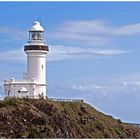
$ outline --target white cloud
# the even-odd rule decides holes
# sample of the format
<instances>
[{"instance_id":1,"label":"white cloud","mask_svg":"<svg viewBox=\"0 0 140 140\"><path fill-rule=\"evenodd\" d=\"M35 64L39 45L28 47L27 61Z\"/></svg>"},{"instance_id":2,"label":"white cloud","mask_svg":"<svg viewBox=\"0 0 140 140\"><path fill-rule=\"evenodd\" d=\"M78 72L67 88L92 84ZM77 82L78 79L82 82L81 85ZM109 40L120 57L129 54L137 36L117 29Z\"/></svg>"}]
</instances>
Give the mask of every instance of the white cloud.
<instances>
[{"instance_id":1,"label":"white cloud","mask_svg":"<svg viewBox=\"0 0 140 140\"><path fill-rule=\"evenodd\" d=\"M109 89L107 87L93 84L89 85L72 85L72 88L77 90L86 91L92 91L96 89L97 90L104 90Z\"/></svg>"},{"instance_id":2,"label":"white cloud","mask_svg":"<svg viewBox=\"0 0 140 140\"><path fill-rule=\"evenodd\" d=\"M75 59L80 58L80 59L84 58L85 59L99 57L111 56L125 54L125 53L129 53L132 52L127 50L113 49L105 49L97 48L87 47L89 48L79 47L68 46L58 45L51 45L50 48L50 52L48 54L48 60L51 61L65 59Z\"/></svg>"},{"instance_id":3,"label":"white cloud","mask_svg":"<svg viewBox=\"0 0 140 140\"><path fill-rule=\"evenodd\" d=\"M69 21L64 23L58 27L59 28L54 30L59 31L63 32L68 33L66 32L71 33L82 33L86 34L89 33L87 34L92 33L106 33L110 32L110 28L109 30L107 22L103 20L96 19L94 20L85 20L73 21Z\"/></svg>"},{"instance_id":4,"label":"white cloud","mask_svg":"<svg viewBox=\"0 0 140 140\"><path fill-rule=\"evenodd\" d=\"M0 52L0 60L5 60L18 61L25 61L26 57L25 53L24 52L23 48L20 49L12 50L11 50L3 52Z\"/></svg>"},{"instance_id":5,"label":"white cloud","mask_svg":"<svg viewBox=\"0 0 140 140\"><path fill-rule=\"evenodd\" d=\"M129 53L132 52L127 50L111 49L103 49L99 48L94 49L91 47L87 48L77 47L70 46L56 45L50 45L49 47L49 51L47 61L53 61L65 59L85 59L99 57L111 56L125 54L125 53ZM24 51L24 48L20 48L20 49L6 51L4 52L0 52L0 60L6 60L25 61L26 59L26 55Z\"/></svg>"},{"instance_id":6,"label":"white cloud","mask_svg":"<svg viewBox=\"0 0 140 140\"><path fill-rule=\"evenodd\" d=\"M0 26L0 34L4 34L8 36L9 37L11 38L9 39L18 40L24 40L22 39L26 38L27 34L26 31L23 31L19 29L14 28L7 26Z\"/></svg>"},{"instance_id":7,"label":"white cloud","mask_svg":"<svg viewBox=\"0 0 140 140\"><path fill-rule=\"evenodd\" d=\"M138 94L140 91L140 81L124 81L126 82L115 83L113 86L112 84L108 85L96 84L92 83L84 84L72 84L71 88L74 90L78 92L87 93L91 95L92 96L97 95L95 96L101 97L108 96L112 97L116 97L116 94L120 95L119 96L123 94L127 94L126 95L130 94L134 96L134 94Z\"/></svg>"},{"instance_id":8,"label":"white cloud","mask_svg":"<svg viewBox=\"0 0 140 140\"><path fill-rule=\"evenodd\" d=\"M68 40L69 42L73 41L77 43L77 42L84 45L90 45L94 46L101 45L106 45L112 38L112 37L124 35L133 35L140 34L140 23L131 24L125 25L114 26L110 24L107 20L96 19L94 20L86 20L72 21L68 21L62 24L58 27L53 29L51 33L50 31L48 34L49 37L61 40Z\"/></svg>"},{"instance_id":9,"label":"white cloud","mask_svg":"<svg viewBox=\"0 0 140 140\"><path fill-rule=\"evenodd\" d=\"M111 25L107 20L94 19L96 20L87 20L71 21L63 23L60 27L57 28L59 29L54 29L59 32L65 33L64 35L68 34L66 33L83 34L97 34L114 35L127 35L140 34L140 23L131 24L125 25L115 26Z\"/></svg>"},{"instance_id":10,"label":"white cloud","mask_svg":"<svg viewBox=\"0 0 140 140\"><path fill-rule=\"evenodd\" d=\"M138 23L134 24L126 25L116 28L113 29L112 34L117 35L129 35L140 34L140 23Z\"/></svg>"},{"instance_id":11,"label":"white cloud","mask_svg":"<svg viewBox=\"0 0 140 140\"><path fill-rule=\"evenodd\" d=\"M140 87L140 81L126 81L121 83L125 86L136 86Z\"/></svg>"},{"instance_id":12,"label":"white cloud","mask_svg":"<svg viewBox=\"0 0 140 140\"><path fill-rule=\"evenodd\" d=\"M122 82L122 87L123 85L124 89L128 90L128 89L133 92L140 92L140 81L124 81L126 82Z\"/></svg>"},{"instance_id":13,"label":"white cloud","mask_svg":"<svg viewBox=\"0 0 140 140\"><path fill-rule=\"evenodd\" d=\"M59 39L65 41L67 40L70 44L72 40L73 41L77 42L74 44L80 43L82 45L103 45L108 43L108 39L105 37L94 35L95 36L91 35L83 34L71 33L67 32L63 32L59 31L61 32L55 32L48 35L48 36L52 37L56 39Z\"/></svg>"},{"instance_id":14,"label":"white cloud","mask_svg":"<svg viewBox=\"0 0 140 140\"><path fill-rule=\"evenodd\" d=\"M102 97L110 95L112 93L111 90L112 92L112 87L100 85L94 84L73 84L72 87L72 89L78 92L84 93L90 95L91 96L95 96Z\"/></svg>"}]
</instances>

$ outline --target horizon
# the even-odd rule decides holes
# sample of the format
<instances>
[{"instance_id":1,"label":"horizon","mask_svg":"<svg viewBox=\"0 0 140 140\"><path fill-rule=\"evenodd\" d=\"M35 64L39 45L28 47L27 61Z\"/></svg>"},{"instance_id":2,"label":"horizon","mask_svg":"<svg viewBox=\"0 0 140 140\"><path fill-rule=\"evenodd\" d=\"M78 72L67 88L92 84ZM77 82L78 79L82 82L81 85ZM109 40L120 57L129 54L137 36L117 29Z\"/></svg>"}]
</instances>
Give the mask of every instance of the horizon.
<instances>
[{"instance_id":1,"label":"horizon","mask_svg":"<svg viewBox=\"0 0 140 140\"><path fill-rule=\"evenodd\" d=\"M1 11L0 16L0 39L1 43L0 52L0 70L1 68L0 78L1 86L4 80L13 77L16 79L22 79L22 75L26 70L26 56L23 49L24 46L28 40L28 30L32 25L33 22L38 18L45 30L46 38L46 42L50 50L47 57L47 91L46 96L56 98L81 98L88 103L100 111L119 119L125 122L140 123L139 117L140 113L136 110L140 104L139 102L140 98L140 67L138 61L140 58L140 18L140 2L63 2L0 2L0 7Z\"/></svg>"}]
</instances>

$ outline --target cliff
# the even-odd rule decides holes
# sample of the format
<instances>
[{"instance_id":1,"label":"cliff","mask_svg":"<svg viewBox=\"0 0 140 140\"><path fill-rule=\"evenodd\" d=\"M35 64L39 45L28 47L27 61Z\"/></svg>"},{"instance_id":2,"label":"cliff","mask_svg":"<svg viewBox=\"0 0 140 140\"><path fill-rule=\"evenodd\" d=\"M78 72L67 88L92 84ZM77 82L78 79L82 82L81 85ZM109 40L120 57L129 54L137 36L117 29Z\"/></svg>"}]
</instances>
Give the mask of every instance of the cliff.
<instances>
[{"instance_id":1,"label":"cliff","mask_svg":"<svg viewBox=\"0 0 140 140\"><path fill-rule=\"evenodd\" d=\"M25 98L21 99L12 99L8 98L0 102L0 138L140 138L140 129L136 127L127 124L115 119L111 116L106 115L98 111L89 105L85 103L81 102L61 102L42 99L29 99Z\"/></svg>"}]
</instances>

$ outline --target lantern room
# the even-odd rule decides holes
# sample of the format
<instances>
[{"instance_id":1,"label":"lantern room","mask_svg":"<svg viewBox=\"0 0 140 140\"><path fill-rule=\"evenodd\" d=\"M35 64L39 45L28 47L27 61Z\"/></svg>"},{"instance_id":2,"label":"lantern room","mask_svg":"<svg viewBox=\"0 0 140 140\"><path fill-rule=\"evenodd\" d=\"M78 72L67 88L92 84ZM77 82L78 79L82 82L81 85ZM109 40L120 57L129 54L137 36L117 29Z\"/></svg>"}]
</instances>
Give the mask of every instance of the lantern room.
<instances>
[{"instance_id":1,"label":"lantern room","mask_svg":"<svg viewBox=\"0 0 140 140\"><path fill-rule=\"evenodd\" d=\"M32 45L33 44L34 46L34 42L36 45L36 43L40 45L44 45L44 29L43 28L38 21L35 21L33 24L33 25L29 31L29 39L28 43Z\"/></svg>"}]
</instances>

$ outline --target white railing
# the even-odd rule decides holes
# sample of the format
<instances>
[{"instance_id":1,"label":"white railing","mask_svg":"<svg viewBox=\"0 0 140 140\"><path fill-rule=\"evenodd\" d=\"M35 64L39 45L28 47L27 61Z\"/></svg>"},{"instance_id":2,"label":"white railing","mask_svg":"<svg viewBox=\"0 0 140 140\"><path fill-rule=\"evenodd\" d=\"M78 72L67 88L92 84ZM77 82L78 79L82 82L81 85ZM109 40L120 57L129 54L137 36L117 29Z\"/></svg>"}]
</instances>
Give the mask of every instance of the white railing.
<instances>
[{"instance_id":1,"label":"white railing","mask_svg":"<svg viewBox=\"0 0 140 140\"><path fill-rule=\"evenodd\" d=\"M135 126L140 128L140 124L134 123L127 123L127 124Z\"/></svg>"},{"instance_id":2,"label":"white railing","mask_svg":"<svg viewBox=\"0 0 140 140\"><path fill-rule=\"evenodd\" d=\"M15 78L12 82L12 80L4 80L4 84L17 83L17 82L20 83L33 83L37 81L35 79L31 80L27 79L19 80L15 80Z\"/></svg>"},{"instance_id":3,"label":"white railing","mask_svg":"<svg viewBox=\"0 0 140 140\"><path fill-rule=\"evenodd\" d=\"M81 99L70 99L58 98L59 99L55 98L47 98L47 100L49 100L61 102L85 102Z\"/></svg>"},{"instance_id":4,"label":"white railing","mask_svg":"<svg viewBox=\"0 0 140 140\"><path fill-rule=\"evenodd\" d=\"M80 99L71 99L57 98L49 98L46 96L39 96L35 95L37 96L2 96L1 95L0 100L4 100L5 97L14 98L23 98L36 99L44 98L44 99L52 101L65 102L84 102L84 100Z\"/></svg>"}]
</instances>

